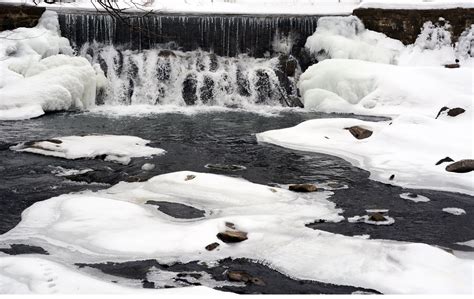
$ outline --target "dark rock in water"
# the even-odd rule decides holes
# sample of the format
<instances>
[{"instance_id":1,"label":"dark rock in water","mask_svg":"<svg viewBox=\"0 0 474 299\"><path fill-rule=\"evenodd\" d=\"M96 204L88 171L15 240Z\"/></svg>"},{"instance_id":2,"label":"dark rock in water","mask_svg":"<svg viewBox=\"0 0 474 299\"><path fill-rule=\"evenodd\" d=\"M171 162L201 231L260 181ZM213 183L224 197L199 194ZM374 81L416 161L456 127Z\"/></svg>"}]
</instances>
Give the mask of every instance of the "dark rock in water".
<instances>
[{"instance_id":1,"label":"dark rock in water","mask_svg":"<svg viewBox=\"0 0 474 299\"><path fill-rule=\"evenodd\" d=\"M295 57L294 57L290 55L280 55L278 61L279 61L277 67L280 71L281 71L288 77L294 77L296 73L296 71L298 67L298 62Z\"/></svg>"},{"instance_id":2,"label":"dark rock in water","mask_svg":"<svg viewBox=\"0 0 474 299\"><path fill-rule=\"evenodd\" d=\"M186 77L183 83L182 96L184 100L187 105L194 105L197 101L198 100L197 93L197 78L196 74L191 73L186 76Z\"/></svg>"},{"instance_id":3,"label":"dark rock in water","mask_svg":"<svg viewBox=\"0 0 474 299\"><path fill-rule=\"evenodd\" d=\"M441 108L438 113L436 117L434 118L437 119L441 114L441 113L449 109L450 108L445 106Z\"/></svg>"},{"instance_id":4,"label":"dark rock in water","mask_svg":"<svg viewBox=\"0 0 474 299\"><path fill-rule=\"evenodd\" d=\"M205 249L208 251L212 251L218 247L220 246L220 244L216 242L212 243L206 246Z\"/></svg>"},{"instance_id":5,"label":"dark rock in water","mask_svg":"<svg viewBox=\"0 0 474 299\"><path fill-rule=\"evenodd\" d=\"M142 286L143 288L154 289L155 287L155 283L153 282L151 282L146 279L142 280Z\"/></svg>"},{"instance_id":6,"label":"dark rock in water","mask_svg":"<svg viewBox=\"0 0 474 299\"><path fill-rule=\"evenodd\" d=\"M231 281L248 283L260 286L264 286L266 285L264 281L260 278L251 276L251 275L244 271L233 271L231 270L226 272L227 278Z\"/></svg>"},{"instance_id":7,"label":"dark rock in water","mask_svg":"<svg viewBox=\"0 0 474 299\"><path fill-rule=\"evenodd\" d=\"M318 189L315 185L311 184L297 184L293 185L290 185L289 188L290 191L299 192L314 192L318 190Z\"/></svg>"},{"instance_id":8,"label":"dark rock in water","mask_svg":"<svg viewBox=\"0 0 474 299\"><path fill-rule=\"evenodd\" d=\"M55 139L47 139L45 140L36 140L25 142L22 147L24 148L28 147L33 148L37 148L41 149L44 148L37 143L46 142L47 142L55 144L61 144L62 142L61 140Z\"/></svg>"},{"instance_id":9,"label":"dark rock in water","mask_svg":"<svg viewBox=\"0 0 474 299\"><path fill-rule=\"evenodd\" d=\"M472 159L464 159L466 160L461 160L451 164L446 167L446 171L450 172L461 173L466 173L474 170L474 160Z\"/></svg>"},{"instance_id":10,"label":"dark rock in water","mask_svg":"<svg viewBox=\"0 0 474 299\"><path fill-rule=\"evenodd\" d=\"M147 178L138 176L130 176L126 178L125 181L128 182L134 183L135 182L144 182L148 180Z\"/></svg>"},{"instance_id":11,"label":"dark rock in water","mask_svg":"<svg viewBox=\"0 0 474 299\"><path fill-rule=\"evenodd\" d=\"M460 68L460 65L457 63L453 63L455 64L447 64L443 66L446 68L452 69L456 68Z\"/></svg>"},{"instance_id":12,"label":"dark rock in water","mask_svg":"<svg viewBox=\"0 0 474 299\"><path fill-rule=\"evenodd\" d=\"M201 218L205 216L205 211L196 208L191 206L179 203L175 203L163 201L159 201L149 200L145 204L158 206L158 210L172 217L180 219L192 219Z\"/></svg>"},{"instance_id":13,"label":"dark rock in water","mask_svg":"<svg viewBox=\"0 0 474 299\"><path fill-rule=\"evenodd\" d=\"M394 180L395 176L393 173L389 178L389 180Z\"/></svg>"},{"instance_id":14,"label":"dark rock in water","mask_svg":"<svg viewBox=\"0 0 474 299\"><path fill-rule=\"evenodd\" d=\"M244 241L248 239L247 237L247 233L246 232L236 231L229 231L227 230L226 232L220 233L217 234L217 238L226 243L236 243Z\"/></svg>"},{"instance_id":15,"label":"dark rock in water","mask_svg":"<svg viewBox=\"0 0 474 299\"><path fill-rule=\"evenodd\" d=\"M372 213L369 218L370 221L380 222L383 221L387 221L387 219L380 213L378 212L374 212L376 213Z\"/></svg>"},{"instance_id":16,"label":"dark rock in water","mask_svg":"<svg viewBox=\"0 0 474 299\"><path fill-rule=\"evenodd\" d=\"M213 53L212 53L210 54L209 55L210 63L209 67L209 71L214 72L218 69L219 66L218 59L217 55Z\"/></svg>"},{"instance_id":17,"label":"dark rock in water","mask_svg":"<svg viewBox=\"0 0 474 299\"><path fill-rule=\"evenodd\" d=\"M416 198L419 196L415 193L408 193L407 196L411 198Z\"/></svg>"},{"instance_id":18,"label":"dark rock in water","mask_svg":"<svg viewBox=\"0 0 474 299\"><path fill-rule=\"evenodd\" d=\"M295 96L289 96L286 98L286 102L289 107L295 107L304 108L304 104L301 101L299 97Z\"/></svg>"},{"instance_id":19,"label":"dark rock in water","mask_svg":"<svg viewBox=\"0 0 474 299\"><path fill-rule=\"evenodd\" d=\"M241 69L237 69L236 73L236 77L237 89L239 95L242 96L247 97L251 96L250 82L249 81L243 74Z\"/></svg>"},{"instance_id":20,"label":"dark rock in water","mask_svg":"<svg viewBox=\"0 0 474 299\"><path fill-rule=\"evenodd\" d=\"M171 64L169 60L163 60L163 59L157 61L156 72L157 77L159 81L167 82L171 77Z\"/></svg>"},{"instance_id":21,"label":"dark rock in water","mask_svg":"<svg viewBox=\"0 0 474 299\"><path fill-rule=\"evenodd\" d=\"M447 114L452 117L454 117L461 114L465 112L465 109L457 107L455 108L453 108L449 110Z\"/></svg>"},{"instance_id":22,"label":"dark rock in water","mask_svg":"<svg viewBox=\"0 0 474 299\"><path fill-rule=\"evenodd\" d=\"M218 164L206 164L205 167L206 168L213 170L226 171L241 171L246 169L246 167L240 165L236 165Z\"/></svg>"},{"instance_id":23,"label":"dark rock in water","mask_svg":"<svg viewBox=\"0 0 474 299\"><path fill-rule=\"evenodd\" d=\"M255 87L257 94L257 103L260 104L264 103L268 100L272 98L272 88L270 80L270 76L268 74L266 70L265 70L260 69L255 72L256 80Z\"/></svg>"},{"instance_id":24,"label":"dark rock in water","mask_svg":"<svg viewBox=\"0 0 474 299\"><path fill-rule=\"evenodd\" d=\"M205 104L210 103L212 104L214 100L214 92L215 84L214 80L210 77L208 76L204 76L203 80L203 84L201 88L200 89L200 97L201 101Z\"/></svg>"},{"instance_id":25,"label":"dark rock in water","mask_svg":"<svg viewBox=\"0 0 474 299\"><path fill-rule=\"evenodd\" d=\"M95 171L90 171L83 173L65 176L65 178L71 181L78 182L84 182L88 184L95 183L110 184L114 184L120 181L129 179L130 178L126 173L118 171L117 172L105 170L93 170Z\"/></svg>"},{"instance_id":26,"label":"dark rock in water","mask_svg":"<svg viewBox=\"0 0 474 299\"><path fill-rule=\"evenodd\" d=\"M40 247L36 246L32 246L24 244L12 244L11 243L10 248L0 248L0 252L2 252L11 255L34 254L49 255L47 251Z\"/></svg>"},{"instance_id":27,"label":"dark rock in water","mask_svg":"<svg viewBox=\"0 0 474 299\"><path fill-rule=\"evenodd\" d=\"M365 139L371 136L373 133L371 130L365 129L361 127L357 126L352 126L354 127L344 128L347 130L357 139L362 140L360 139Z\"/></svg>"},{"instance_id":28,"label":"dark rock in water","mask_svg":"<svg viewBox=\"0 0 474 299\"><path fill-rule=\"evenodd\" d=\"M454 160L449 157L446 157L438 161L435 165L439 165L446 162L454 162Z\"/></svg>"},{"instance_id":29,"label":"dark rock in water","mask_svg":"<svg viewBox=\"0 0 474 299\"><path fill-rule=\"evenodd\" d=\"M172 58L176 57L176 55L173 51L164 49L165 50L161 50L158 55L160 57L170 58L171 56Z\"/></svg>"}]
</instances>

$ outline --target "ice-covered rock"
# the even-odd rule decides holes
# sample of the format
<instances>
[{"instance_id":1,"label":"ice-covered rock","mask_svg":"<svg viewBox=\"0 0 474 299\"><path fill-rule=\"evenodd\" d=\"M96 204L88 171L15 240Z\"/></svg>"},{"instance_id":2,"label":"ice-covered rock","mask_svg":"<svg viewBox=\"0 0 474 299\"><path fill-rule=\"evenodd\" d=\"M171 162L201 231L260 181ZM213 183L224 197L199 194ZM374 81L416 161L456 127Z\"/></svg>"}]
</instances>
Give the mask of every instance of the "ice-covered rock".
<instances>
[{"instance_id":1,"label":"ice-covered rock","mask_svg":"<svg viewBox=\"0 0 474 299\"><path fill-rule=\"evenodd\" d=\"M135 136L107 135L89 135L87 136L75 136L59 137L54 139L34 141L19 144L10 148L13 150L21 152L26 152L68 159L74 159L85 158L92 159L98 157L104 158L104 160L128 165L133 157L148 157L154 155L160 155L166 152L162 149L150 147L146 145L150 142Z\"/></svg>"},{"instance_id":2,"label":"ice-covered rock","mask_svg":"<svg viewBox=\"0 0 474 299\"><path fill-rule=\"evenodd\" d=\"M443 208L442 211L450 214L458 216L467 214L466 213L466 211L464 209L452 207L447 207L449 208Z\"/></svg>"},{"instance_id":3,"label":"ice-covered rock","mask_svg":"<svg viewBox=\"0 0 474 299\"><path fill-rule=\"evenodd\" d=\"M59 25L56 12L46 11L39 21L37 26L33 28L20 28L10 31L0 32L0 82L0 120L17 120L37 117L48 111L53 111L73 109L83 109L95 105L96 90L101 87L104 82L104 77L100 68L92 66L85 58L75 57L67 39L60 36Z\"/></svg>"}]
</instances>

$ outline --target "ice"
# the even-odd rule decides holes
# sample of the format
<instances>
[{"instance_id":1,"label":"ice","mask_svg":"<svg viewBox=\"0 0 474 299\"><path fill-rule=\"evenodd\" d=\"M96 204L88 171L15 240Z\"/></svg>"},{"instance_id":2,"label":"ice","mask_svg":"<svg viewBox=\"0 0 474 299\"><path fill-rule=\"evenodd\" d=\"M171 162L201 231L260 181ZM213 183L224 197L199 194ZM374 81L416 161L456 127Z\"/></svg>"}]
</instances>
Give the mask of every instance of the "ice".
<instances>
[{"instance_id":1,"label":"ice","mask_svg":"<svg viewBox=\"0 0 474 299\"><path fill-rule=\"evenodd\" d=\"M23 212L21 222L12 230L0 237L1 243L24 242L43 247L54 257L64 263L157 259L161 263L187 262L198 260L204 263L211 263L227 257L254 259L293 278L314 280L330 283L370 288L386 293L471 293L471 279L472 261L460 259L449 253L438 248L423 244L356 238L309 229L304 225L319 219L330 221L341 221L340 209L326 199L332 193L320 192L309 194L294 193L288 190L251 183L242 179L210 174L184 171L157 176L144 183L121 183L107 190L64 195L36 203ZM206 217L192 220L175 219L144 203L149 200L163 200L189 205L206 211ZM235 244L221 243L220 250L208 252L203 247L218 240L216 234L226 229L225 222L232 222L238 230L248 232L248 240Z\"/></svg>"},{"instance_id":2,"label":"ice","mask_svg":"<svg viewBox=\"0 0 474 299\"><path fill-rule=\"evenodd\" d=\"M30 255L26 257L14 256L6 257L0 255L0 293L3 294L129 294L152 295L212 295L214 294L225 295L210 288L202 287L192 287L155 290L132 288L122 286L109 282L102 281L94 277L84 274L53 261L40 257Z\"/></svg>"},{"instance_id":3,"label":"ice","mask_svg":"<svg viewBox=\"0 0 474 299\"><path fill-rule=\"evenodd\" d=\"M460 208L449 207L447 208L443 208L442 211L450 214L458 216L467 214L466 213L466 211Z\"/></svg>"},{"instance_id":4,"label":"ice","mask_svg":"<svg viewBox=\"0 0 474 299\"><path fill-rule=\"evenodd\" d=\"M0 32L1 41L0 48L0 120L21 120L41 116L47 111L52 111L87 108L95 104L96 89L101 87L104 81L102 71L92 65L84 58L71 56L73 52L68 40L60 36L57 14L51 11L46 11L40 19L37 26L33 28L18 28L14 30Z\"/></svg>"},{"instance_id":5,"label":"ice","mask_svg":"<svg viewBox=\"0 0 474 299\"><path fill-rule=\"evenodd\" d=\"M400 193L400 198L408 200L415 202L429 202L430 200L429 198L421 195L410 193L402 193L401 195Z\"/></svg>"},{"instance_id":6,"label":"ice","mask_svg":"<svg viewBox=\"0 0 474 299\"><path fill-rule=\"evenodd\" d=\"M21 152L26 152L68 159L74 159L85 158L92 159L101 156L105 156L104 160L128 165L133 157L149 157L153 155L161 155L165 153L163 149L146 146L150 141L142 139L138 137L121 135L89 135L87 136L72 136L62 137L46 140L42 140L32 143L21 143L10 148L13 150Z\"/></svg>"},{"instance_id":7,"label":"ice","mask_svg":"<svg viewBox=\"0 0 474 299\"><path fill-rule=\"evenodd\" d=\"M395 219L391 217L387 216L385 216L386 220L384 221L373 221L368 218L371 218L367 215L363 215L365 216L354 216L347 219L349 223L358 223L360 222L373 225L378 225L376 226L383 225L391 225L395 223Z\"/></svg>"}]
</instances>

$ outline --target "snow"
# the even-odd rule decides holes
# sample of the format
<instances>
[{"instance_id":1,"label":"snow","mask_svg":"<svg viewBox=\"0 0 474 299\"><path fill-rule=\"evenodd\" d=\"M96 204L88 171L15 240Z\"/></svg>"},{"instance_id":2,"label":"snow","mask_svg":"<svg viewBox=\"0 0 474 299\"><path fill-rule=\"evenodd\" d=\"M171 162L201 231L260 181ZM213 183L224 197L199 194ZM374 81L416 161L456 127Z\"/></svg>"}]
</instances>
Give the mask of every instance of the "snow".
<instances>
[{"instance_id":1,"label":"snow","mask_svg":"<svg viewBox=\"0 0 474 299\"><path fill-rule=\"evenodd\" d=\"M137 260L156 258L162 263L188 262L198 260L204 263L211 263L227 257L254 259L293 278L314 280L330 283L356 286L375 289L384 293L468 293L472 291L471 277L472 261L458 258L451 254L438 248L423 244L356 238L306 228L304 224L320 219L335 222L342 220L340 209L326 199L331 192L319 192L308 194L295 193L288 190L251 183L242 179L210 174L185 171L157 176L144 183L121 183L107 190L64 195L36 203L23 212L21 222L12 230L0 237L1 243L24 242L45 248L54 257L64 263ZM144 203L149 200L159 200L189 205L206 211L206 217L190 220L175 219ZM210 252L204 249L206 245L218 241L216 234L226 229L225 222L233 222L238 230L248 232L248 240L235 244L221 243L220 250Z\"/></svg>"},{"instance_id":2,"label":"snow","mask_svg":"<svg viewBox=\"0 0 474 299\"><path fill-rule=\"evenodd\" d=\"M121 286L117 284L103 281L91 276L84 274L60 264L41 257L33 256L0 256L0 293L3 294L129 294L152 295L224 295L223 293L204 287L196 287L154 290L133 288Z\"/></svg>"},{"instance_id":3,"label":"snow","mask_svg":"<svg viewBox=\"0 0 474 299\"><path fill-rule=\"evenodd\" d=\"M96 66L92 66L85 58L71 56L73 52L68 40L60 36L57 14L51 11L46 11L40 19L38 25L34 28L18 28L14 30L0 32L0 75L0 120L21 120L41 116L47 111L53 111L73 109L83 109L95 105L96 88L100 87L103 79L103 74Z\"/></svg>"},{"instance_id":4,"label":"snow","mask_svg":"<svg viewBox=\"0 0 474 299\"><path fill-rule=\"evenodd\" d=\"M150 171L154 169L155 168L155 164L150 163L146 163L142 165L141 169L145 171Z\"/></svg>"},{"instance_id":5,"label":"snow","mask_svg":"<svg viewBox=\"0 0 474 299\"><path fill-rule=\"evenodd\" d=\"M473 247L474 249L474 240L469 240L471 241L461 242L455 243L457 244L466 246Z\"/></svg>"},{"instance_id":6,"label":"snow","mask_svg":"<svg viewBox=\"0 0 474 299\"><path fill-rule=\"evenodd\" d=\"M376 226L383 225L391 225L395 223L395 219L391 217L387 216L385 216L386 220L384 221L372 221L368 215L363 215L365 216L354 216L347 219L349 223L358 223L360 222L373 225L378 225Z\"/></svg>"},{"instance_id":7,"label":"snow","mask_svg":"<svg viewBox=\"0 0 474 299\"><path fill-rule=\"evenodd\" d=\"M353 9L358 6L361 0L154 0L141 0L137 1L127 0L119 0L113 2L115 6L128 12L138 12L143 13L151 10L158 13L201 13L205 14L209 13L216 14L283 14L294 14L311 15L315 14L320 15L343 14L348 15L352 13ZM80 10L104 10L98 5L93 5L90 0L77 0L72 3L65 3L47 4L41 1L38 6L57 9ZM4 2L27 4L32 5L33 0L4 0Z\"/></svg>"},{"instance_id":8,"label":"snow","mask_svg":"<svg viewBox=\"0 0 474 299\"><path fill-rule=\"evenodd\" d=\"M429 198L421 195L415 194L416 196L414 197L409 195L412 193L402 193L401 195L400 193L400 198L408 200L415 202L429 202L430 200Z\"/></svg>"},{"instance_id":9,"label":"snow","mask_svg":"<svg viewBox=\"0 0 474 299\"><path fill-rule=\"evenodd\" d=\"M146 145L151 141L142 139L138 137L121 135L89 135L87 136L74 136L60 137L48 140L37 141L32 144L28 143L21 143L10 148L19 152L26 152L69 159L89 158L90 159L105 155L105 161L109 161L128 165L133 157L149 157L153 155L161 155L166 152L162 149L150 147Z\"/></svg>"},{"instance_id":10,"label":"snow","mask_svg":"<svg viewBox=\"0 0 474 299\"><path fill-rule=\"evenodd\" d=\"M314 34L308 38L305 46L318 61L331 58L356 59L381 63L408 66L439 66L447 64L454 64L457 58L462 66L473 66L472 55L468 54L471 48L474 32L473 28L467 28L461 35L458 42L454 45L450 33L451 25L443 20L433 23L429 21L425 22L420 34L413 45L404 46L400 41L388 37L384 34L366 29L361 21L355 16L347 17L323 17L318 20L318 25Z\"/></svg>"},{"instance_id":11,"label":"snow","mask_svg":"<svg viewBox=\"0 0 474 299\"><path fill-rule=\"evenodd\" d=\"M460 208L448 207L450 208L443 208L442 211L450 214L458 216L466 214L466 211Z\"/></svg>"},{"instance_id":12,"label":"snow","mask_svg":"<svg viewBox=\"0 0 474 299\"><path fill-rule=\"evenodd\" d=\"M474 3L470 0L363 0L359 6L359 8L370 8L393 9L441 9L464 8L474 8Z\"/></svg>"}]
</instances>

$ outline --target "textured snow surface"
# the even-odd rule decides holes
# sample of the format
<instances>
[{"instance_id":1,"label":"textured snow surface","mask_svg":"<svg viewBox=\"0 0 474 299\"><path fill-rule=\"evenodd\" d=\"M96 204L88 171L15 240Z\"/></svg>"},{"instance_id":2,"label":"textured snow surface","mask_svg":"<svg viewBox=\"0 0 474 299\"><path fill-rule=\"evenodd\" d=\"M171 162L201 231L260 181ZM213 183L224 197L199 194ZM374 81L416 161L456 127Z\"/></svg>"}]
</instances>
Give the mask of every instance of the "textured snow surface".
<instances>
[{"instance_id":1,"label":"textured snow surface","mask_svg":"<svg viewBox=\"0 0 474 299\"><path fill-rule=\"evenodd\" d=\"M0 293L3 294L130 294L153 295L212 295L217 294L220 296L225 294L209 288L203 287L195 287L155 290L132 288L121 286L117 284L103 281L91 276L79 272L56 262L51 261L45 258L30 255L26 257L14 256L0 256Z\"/></svg>"},{"instance_id":2,"label":"textured snow surface","mask_svg":"<svg viewBox=\"0 0 474 299\"><path fill-rule=\"evenodd\" d=\"M67 39L60 37L59 26L56 12L46 11L35 28L18 28L12 31L6 31L0 32L0 89L0 120L15 120L32 118L42 115L46 111L51 111L86 108L95 105L96 89L100 84L103 74L97 67L93 67L85 58L70 56L73 52Z\"/></svg>"},{"instance_id":3,"label":"textured snow surface","mask_svg":"<svg viewBox=\"0 0 474 299\"><path fill-rule=\"evenodd\" d=\"M338 221L343 220L334 204L326 200L330 192L318 192L310 194L296 193L283 189L254 184L241 179L209 174L184 171L157 176L144 183L122 183L103 191L64 195L35 204L23 212L21 223L9 232L0 237L0 242L25 242L43 247L54 256L68 263L156 258L161 262L184 262L196 260L210 262L229 257L245 257L257 260L292 277L339 284L372 288L385 293L468 293L472 291L471 282L472 261L460 259L440 249L423 244L409 243L349 237L306 228L304 224L320 219L328 221ZM206 211L206 217L192 220L179 220L164 214L152 206L143 204L149 200L169 201L189 205ZM221 244L219 251L205 251L205 245L218 241L216 234L225 230L225 222L232 222L238 230L248 232L248 240L235 244Z\"/></svg>"},{"instance_id":4,"label":"textured snow surface","mask_svg":"<svg viewBox=\"0 0 474 299\"><path fill-rule=\"evenodd\" d=\"M72 136L53 138L55 139L35 142L34 144L24 143L11 147L15 151L32 153L63 158L67 159L92 158L105 155L105 161L110 161L127 165L133 157L148 157L154 155L160 155L166 153L163 149L148 147L149 141L138 137L121 135L89 135L87 136Z\"/></svg>"},{"instance_id":5,"label":"textured snow surface","mask_svg":"<svg viewBox=\"0 0 474 299\"><path fill-rule=\"evenodd\" d=\"M366 29L361 21L355 16L347 17L323 17L318 20L318 25L314 34L308 38L305 46L318 61L334 58L355 59L390 64L394 64L406 66L441 66L447 64L454 64L457 58L462 66L473 66L474 44L474 26L465 30L455 44L451 38L450 27L449 23L441 22L433 23L429 21L424 24L420 34L413 45L404 46L400 41L388 37L384 34Z\"/></svg>"}]
</instances>

